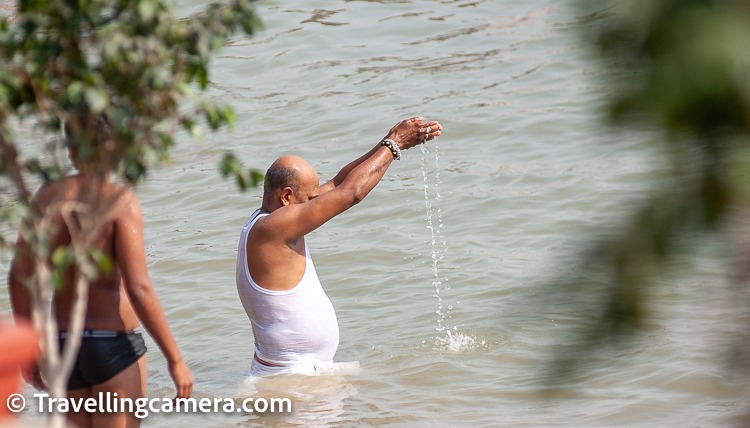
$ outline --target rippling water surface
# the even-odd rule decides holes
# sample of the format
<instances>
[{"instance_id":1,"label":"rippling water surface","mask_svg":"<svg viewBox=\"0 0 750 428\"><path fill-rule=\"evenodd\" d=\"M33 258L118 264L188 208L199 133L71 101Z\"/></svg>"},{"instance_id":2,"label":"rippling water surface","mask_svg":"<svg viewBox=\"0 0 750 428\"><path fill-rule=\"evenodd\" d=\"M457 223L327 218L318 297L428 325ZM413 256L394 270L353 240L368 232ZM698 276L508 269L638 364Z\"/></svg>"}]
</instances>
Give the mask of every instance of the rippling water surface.
<instances>
[{"instance_id":1,"label":"rippling water surface","mask_svg":"<svg viewBox=\"0 0 750 428\"><path fill-rule=\"evenodd\" d=\"M718 262L710 257L676 266L687 274L659 289L651 301L663 311L641 343L597 354L572 387L552 389L544 380L548 362L577 315L570 303L540 299L556 279L569 275L587 241L633 210L661 166L649 146L654 136L638 132L614 132L601 123L601 112L611 96L609 86L577 30L589 22L566 3L541 0L355 1L292 1L263 3L259 8L266 29L253 38L234 38L213 63L211 78L212 96L235 107L239 122L232 132L208 135L198 145L185 137L169 163L154 170L137 191L143 207L149 271L180 347L196 378L195 397L292 397L296 411L292 415L259 417L251 414L157 415L146 420L144 426L220 427L241 426L565 427L729 426L741 407L740 394L723 368L733 307ZM419 150L412 150L392 166L381 184L360 204L307 237L320 278L336 309L342 334L336 361L358 361L360 368L333 377L291 378L255 382L245 379L253 351L252 331L235 291L234 266L238 234L247 217L260 205L261 189L240 193L215 170L219 156L228 149L237 152L248 165L263 169L284 153L306 158L325 180L377 143L395 122L413 115L439 120L445 128L439 143L440 182L436 190L434 145L425 156L435 226L439 210L442 238L436 241L444 331L437 330L439 316ZM149 337L149 397L172 396L173 387L160 352ZM203 1L182 1L182 15L204 8ZM6 293L2 293L0 310L10 311Z\"/></svg>"}]
</instances>

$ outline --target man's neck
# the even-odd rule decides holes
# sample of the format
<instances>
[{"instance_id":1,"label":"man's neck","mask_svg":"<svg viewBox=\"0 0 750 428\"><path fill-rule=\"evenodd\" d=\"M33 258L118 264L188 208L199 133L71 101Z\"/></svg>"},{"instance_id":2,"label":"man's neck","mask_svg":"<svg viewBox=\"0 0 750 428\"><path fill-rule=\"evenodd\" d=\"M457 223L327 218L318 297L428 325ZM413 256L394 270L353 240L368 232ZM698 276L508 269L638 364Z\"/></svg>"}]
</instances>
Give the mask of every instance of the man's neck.
<instances>
[{"instance_id":1,"label":"man's neck","mask_svg":"<svg viewBox=\"0 0 750 428\"><path fill-rule=\"evenodd\" d=\"M86 169L78 170L77 178L83 182L96 183L109 184L110 180L109 173L102 173L91 171Z\"/></svg>"},{"instance_id":2,"label":"man's neck","mask_svg":"<svg viewBox=\"0 0 750 428\"><path fill-rule=\"evenodd\" d=\"M264 202L261 207L260 210L261 213L271 213L277 209L281 207L276 204L268 204Z\"/></svg>"}]
</instances>

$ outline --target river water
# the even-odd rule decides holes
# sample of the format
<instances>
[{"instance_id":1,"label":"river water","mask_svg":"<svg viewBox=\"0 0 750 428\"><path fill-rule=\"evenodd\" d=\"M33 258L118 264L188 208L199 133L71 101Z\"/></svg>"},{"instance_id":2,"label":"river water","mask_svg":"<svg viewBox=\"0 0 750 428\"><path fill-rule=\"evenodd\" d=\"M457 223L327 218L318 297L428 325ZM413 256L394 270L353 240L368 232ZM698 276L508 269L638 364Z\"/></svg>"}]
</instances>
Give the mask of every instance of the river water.
<instances>
[{"instance_id":1,"label":"river water","mask_svg":"<svg viewBox=\"0 0 750 428\"><path fill-rule=\"evenodd\" d=\"M610 100L611 86L578 30L590 22L567 3L542 0L354 1L290 0L259 5L265 29L252 38L236 37L214 60L211 75L211 96L234 107L239 121L234 130L205 136L200 144L183 137L168 163L154 169L136 191L143 207L150 274L179 345L195 377L195 398L291 397L295 411L290 415L221 414L157 414L144 420L147 427L324 426L483 427L730 427L747 401L726 365L736 313L719 258L713 251L675 261L676 277L664 279L649 303L660 310L638 344L593 354L573 384L551 387L545 375L567 328L578 322L576 307L544 298L558 280L571 274L588 242L635 210L663 166L653 147L654 133L610 129L603 122L603 109ZM335 376L255 381L246 376L253 353L253 335L235 289L234 268L239 229L260 203L260 188L241 193L217 172L217 161L224 151L235 151L247 164L264 170L278 156L294 153L310 161L324 181L377 143L395 122L414 115L440 121L445 130L438 141L440 184L435 177L435 145L428 145L425 157L432 223L439 233L433 249L428 224L420 150L408 151L364 201L306 238L321 280L336 309L342 338L335 360L360 365ZM149 337L149 397L170 397L174 389L159 350ZM202 9L207 2L181 1L182 15ZM10 313L7 293L0 294L0 312ZM711 247L700 237L684 237L697 246ZM6 276L9 256L4 254L1 274ZM440 257L435 274L432 251Z\"/></svg>"}]
</instances>

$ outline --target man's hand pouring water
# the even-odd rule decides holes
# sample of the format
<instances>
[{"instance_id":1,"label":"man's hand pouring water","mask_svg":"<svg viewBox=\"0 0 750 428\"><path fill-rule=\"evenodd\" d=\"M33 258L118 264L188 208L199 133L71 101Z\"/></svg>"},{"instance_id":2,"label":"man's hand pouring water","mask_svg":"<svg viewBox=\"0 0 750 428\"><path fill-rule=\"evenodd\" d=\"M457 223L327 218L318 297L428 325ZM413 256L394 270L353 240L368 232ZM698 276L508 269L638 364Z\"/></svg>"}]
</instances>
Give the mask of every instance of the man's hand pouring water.
<instances>
[{"instance_id":1,"label":"man's hand pouring water","mask_svg":"<svg viewBox=\"0 0 750 428\"><path fill-rule=\"evenodd\" d=\"M436 121L423 121L424 117L415 117L413 118L404 120L400 122L390 130L388 134L384 139L389 139L394 141L399 145L399 149L404 150L433 139L441 134L442 126Z\"/></svg>"}]
</instances>

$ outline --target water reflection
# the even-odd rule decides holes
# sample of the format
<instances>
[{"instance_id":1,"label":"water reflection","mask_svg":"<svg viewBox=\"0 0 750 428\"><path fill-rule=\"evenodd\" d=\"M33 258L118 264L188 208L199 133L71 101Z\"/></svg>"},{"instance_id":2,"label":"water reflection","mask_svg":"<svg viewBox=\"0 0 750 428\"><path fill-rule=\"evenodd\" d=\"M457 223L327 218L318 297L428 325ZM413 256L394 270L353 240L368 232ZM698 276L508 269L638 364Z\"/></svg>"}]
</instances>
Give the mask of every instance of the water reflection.
<instances>
[{"instance_id":1,"label":"water reflection","mask_svg":"<svg viewBox=\"0 0 750 428\"><path fill-rule=\"evenodd\" d=\"M343 420L341 416L344 412L345 401L358 394L358 390L346 377L360 373L359 363L355 361L346 363L336 363L334 373L329 375L308 376L302 375L290 375L262 378L250 375L245 380L237 402L240 403L250 397L254 401L263 398L270 402L272 398L289 398L292 403L292 413L262 413L254 414L239 425L244 426L262 426L277 427L282 426L323 427Z\"/></svg>"}]
</instances>

